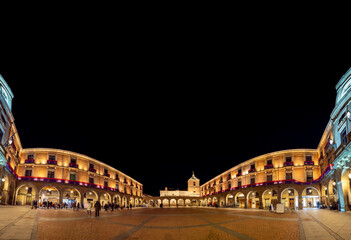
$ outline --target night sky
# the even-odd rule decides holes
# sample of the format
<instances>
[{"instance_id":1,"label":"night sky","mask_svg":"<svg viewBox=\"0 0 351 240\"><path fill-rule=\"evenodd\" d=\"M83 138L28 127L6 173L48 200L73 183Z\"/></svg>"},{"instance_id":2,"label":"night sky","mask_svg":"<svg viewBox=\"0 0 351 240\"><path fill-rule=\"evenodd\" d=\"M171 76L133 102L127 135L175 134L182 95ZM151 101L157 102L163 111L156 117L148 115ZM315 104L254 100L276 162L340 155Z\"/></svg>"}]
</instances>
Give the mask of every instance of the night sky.
<instances>
[{"instance_id":1,"label":"night sky","mask_svg":"<svg viewBox=\"0 0 351 240\"><path fill-rule=\"evenodd\" d=\"M316 148L326 126L335 101L335 86L341 77L351 66L350 55L341 44L331 44L307 31L300 35L296 32L280 32L278 37L266 31L247 36L235 31L237 38L216 30L176 32L164 30L156 35L150 30L141 35L124 35L113 38L112 34L101 34L97 41L89 39L89 33L85 29L76 33L72 30L69 36L48 30L46 37L19 44L15 47L5 46L6 52L1 54L0 72L14 93L13 113L23 148L42 147L63 149L84 154L106 163L144 184L144 193L157 196L163 187L185 189L193 170L202 184L235 165L256 156L274 151L298 148Z\"/></svg>"}]
</instances>

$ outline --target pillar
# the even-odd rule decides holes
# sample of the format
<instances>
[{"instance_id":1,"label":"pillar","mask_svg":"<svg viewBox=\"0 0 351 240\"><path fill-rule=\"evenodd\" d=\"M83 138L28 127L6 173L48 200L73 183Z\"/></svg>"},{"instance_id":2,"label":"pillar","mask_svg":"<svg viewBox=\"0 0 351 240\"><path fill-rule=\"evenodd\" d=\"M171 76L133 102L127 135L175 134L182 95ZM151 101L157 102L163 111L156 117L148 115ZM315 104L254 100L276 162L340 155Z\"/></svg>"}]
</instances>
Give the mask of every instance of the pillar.
<instances>
[{"instance_id":1,"label":"pillar","mask_svg":"<svg viewBox=\"0 0 351 240\"><path fill-rule=\"evenodd\" d=\"M263 209L263 202L262 197L260 194L259 201L259 205L260 203L259 209Z\"/></svg>"},{"instance_id":2,"label":"pillar","mask_svg":"<svg viewBox=\"0 0 351 240\"><path fill-rule=\"evenodd\" d=\"M302 194L299 194L298 199L298 209L301 210L303 209L303 201Z\"/></svg>"}]
</instances>

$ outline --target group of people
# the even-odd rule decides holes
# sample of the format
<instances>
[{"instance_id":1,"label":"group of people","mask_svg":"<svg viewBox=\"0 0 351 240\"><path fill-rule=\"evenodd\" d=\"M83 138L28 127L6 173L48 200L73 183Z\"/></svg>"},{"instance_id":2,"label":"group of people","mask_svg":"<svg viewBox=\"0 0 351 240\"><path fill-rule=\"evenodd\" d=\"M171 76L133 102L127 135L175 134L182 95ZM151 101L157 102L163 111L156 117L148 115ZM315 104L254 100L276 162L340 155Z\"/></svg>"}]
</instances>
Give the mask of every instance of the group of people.
<instances>
[{"instance_id":1,"label":"group of people","mask_svg":"<svg viewBox=\"0 0 351 240\"><path fill-rule=\"evenodd\" d=\"M96 201L94 205L93 205L89 200L87 207L87 214L90 215L91 215L91 210L93 206L94 206L95 212L95 217L99 217L99 214L101 210L102 206L102 204L98 201ZM107 202L104 206L103 204L103 208L107 211L111 210L112 213L115 210L113 209L117 210L120 208L122 211L124 207L125 206L120 206L119 204ZM132 210L132 205L131 203L125 207L129 210Z\"/></svg>"}]
</instances>

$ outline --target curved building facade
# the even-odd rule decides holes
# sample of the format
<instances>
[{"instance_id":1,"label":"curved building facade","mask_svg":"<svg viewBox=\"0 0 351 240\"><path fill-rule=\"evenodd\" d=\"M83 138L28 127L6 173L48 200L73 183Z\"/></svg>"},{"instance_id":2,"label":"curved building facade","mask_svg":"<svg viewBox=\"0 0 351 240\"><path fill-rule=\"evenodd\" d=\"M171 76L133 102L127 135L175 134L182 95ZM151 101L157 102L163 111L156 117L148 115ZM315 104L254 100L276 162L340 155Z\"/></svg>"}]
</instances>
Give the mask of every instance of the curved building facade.
<instances>
[{"instance_id":1,"label":"curved building facade","mask_svg":"<svg viewBox=\"0 0 351 240\"><path fill-rule=\"evenodd\" d=\"M335 105L326 128L316 149L298 149L279 151L266 154L248 160L226 171L200 186L201 198L200 204L204 206L227 206L249 208L268 208L271 204L282 203L287 207L295 207L301 209L305 207L319 207L320 205L337 208L341 211L351 210L351 119L351 67L341 78L336 86L337 95Z\"/></svg>"},{"instance_id":2,"label":"curved building facade","mask_svg":"<svg viewBox=\"0 0 351 240\"><path fill-rule=\"evenodd\" d=\"M69 151L57 149L39 148L35 148L23 149L21 143L17 130L14 123L14 118L12 114L12 100L14 96L10 88L0 74L0 177L0 204L7 204L30 205L35 200L39 203L45 202L62 203L69 205L74 202L86 205L88 201L99 201L103 204L109 202L113 202L125 206L132 204L134 206L140 206L143 202L143 185L138 181L109 165L85 155Z\"/></svg>"},{"instance_id":3,"label":"curved building facade","mask_svg":"<svg viewBox=\"0 0 351 240\"><path fill-rule=\"evenodd\" d=\"M90 201L94 202L99 200L102 204L109 202L113 202L125 206L129 204L136 206L142 205L143 189L143 185L139 182L116 169L104 163L97 160L81 154L64 150L41 148L22 149L20 156L20 162L18 165L17 177L19 181L15 196L17 204L30 204L32 200L36 199L40 202L50 202L71 204L73 202L78 202L85 205Z\"/></svg>"}]
</instances>

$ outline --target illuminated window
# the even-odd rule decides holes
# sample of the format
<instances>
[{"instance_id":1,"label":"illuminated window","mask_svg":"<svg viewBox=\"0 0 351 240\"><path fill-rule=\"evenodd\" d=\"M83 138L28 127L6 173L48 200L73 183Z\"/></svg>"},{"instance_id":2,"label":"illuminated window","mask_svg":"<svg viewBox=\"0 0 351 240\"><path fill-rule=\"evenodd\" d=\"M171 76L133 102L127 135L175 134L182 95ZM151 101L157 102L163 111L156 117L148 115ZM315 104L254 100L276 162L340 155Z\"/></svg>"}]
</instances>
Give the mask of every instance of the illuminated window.
<instances>
[{"instance_id":1,"label":"illuminated window","mask_svg":"<svg viewBox=\"0 0 351 240\"><path fill-rule=\"evenodd\" d=\"M255 182L255 178L253 176L250 180L250 184L254 184Z\"/></svg>"},{"instance_id":2,"label":"illuminated window","mask_svg":"<svg viewBox=\"0 0 351 240\"><path fill-rule=\"evenodd\" d=\"M55 171L51 170L48 170L47 178L55 178Z\"/></svg>"},{"instance_id":3,"label":"illuminated window","mask_svg":"<svg viewBox=\"0 0 351 240\"><path fill-rule=\"evenodd\" d=\"M287 172L286 175L286 180L292 180L292 172Z\"/></svg>"},{"instance_id":4,"label":"illuminated window","mask_svg":"<svg viewBox=\"0 0 351 240\"><path fill-rule=\"evenodd\" d=\"M33 160L34 159L34 155L32 154L28 154L27 157L28 160Z\"/></svg>"},{"instance_id":5,"label":"illuminated window","mask_svg":"<svg viewBox=\"0 0 351 240\"><path fill-rule=\"evenodd\" d=\"M31 177L32 175L32 170L26 170L25 173L26 178L27 177Z\"/></svg>"},{"instance_id":6,"label":"illuminated window","mask_svg":"<svg viewBox=\"0 0 351 240\"><path fill-rule=\"evenodd\" d=\"M272 159L268 159L267 161L267 165L271 165L272 163Z\"/></svg>"},{"instance_id":7,"label":"illuminated window","mask_svg":"<svg viewBox=\"0 0 351 240\"><path fill-rule=\"evenodd\" d=\"M56 160L56 156L54 155L49 155L49 160Z\"/></svg>"},{"instance_id":8,"label":"illuminated window","mask_svg":"<svg viewBox=\"0 0 351 240\"><path fill-rule=\"evenodd\" d=\"M306 171L306 181L309 182L313 181L313 172L312 171L308 171L307 173Z\"/></svg>"},{"instance_id":9,"label":"illuminated window","mask_svg":"<svg viewBox=\"0 0 351 240\"><path fill-rule=\"evenodd\" d=\"M286 157L285 158L285 162L292 162L292 157L290 156Z\"/></svg>"},{"instance_id":10,"label":"illuminated window","mask_svg":"<svg viewBox=\"0 0 351 240\"><path fill-rule=\"evenodd\" d=\"M76 181L76 174L74 173L70 173L70 180L75 181Z\"/></svg>"},{"instance_id":11,"label":"illuminated window","mask_svg":"<svg viewBox=\"0 0 351 240\"><path fill-rule=\"evenodd\" d=\"M89 182L90 184L94 184L94 177L89 177Z\"/></svg>"},{"instance_id":12,"label":"illuminated window","mask_svg":"<svg viewBox=\"0 0 351 240\"><path fill-rule=\"evenodd\" d=\"M273 181L272 180L272 175L270 174L271 175L267 175L267 182Z\"/></svg>"},{"instance_id":13,"label":"illuminated window","mask_svg":"<svg viewBox=\"0 0 351 240\"><path fill-rule=\"evenodd\" d=\"M77 159L75 158L71 158L71 163L76 164L77 164Z\"/></svg>"}]
</instances>

